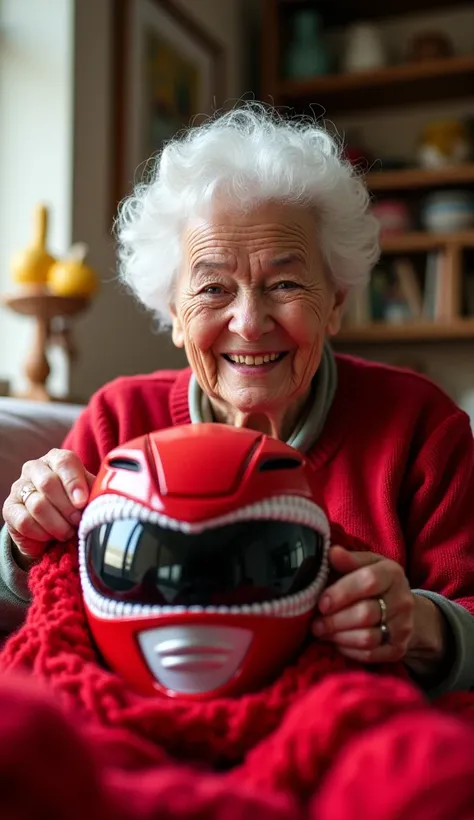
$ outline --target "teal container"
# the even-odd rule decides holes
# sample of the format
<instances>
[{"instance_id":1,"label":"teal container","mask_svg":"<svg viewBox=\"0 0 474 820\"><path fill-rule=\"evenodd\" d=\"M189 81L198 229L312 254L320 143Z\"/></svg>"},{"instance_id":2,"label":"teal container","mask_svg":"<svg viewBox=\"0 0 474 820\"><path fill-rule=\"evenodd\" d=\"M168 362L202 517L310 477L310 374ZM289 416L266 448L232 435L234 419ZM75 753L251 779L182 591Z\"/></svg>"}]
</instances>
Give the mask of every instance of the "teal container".
<instances>
[{"instance_id":1,"label":"teal container","mask_svg":"<svg viewBox=\"0 0 474 820\"><path fill-rule=\"evenodd\" d=\"M284 76L288 79L303 79L326 74L330 71L330 62L328 52L323 39L323 29L321 16L316 10L308 9L296 13L292 19L292 29L290 42L284 59Z\"/></svg>"}]
</instances>

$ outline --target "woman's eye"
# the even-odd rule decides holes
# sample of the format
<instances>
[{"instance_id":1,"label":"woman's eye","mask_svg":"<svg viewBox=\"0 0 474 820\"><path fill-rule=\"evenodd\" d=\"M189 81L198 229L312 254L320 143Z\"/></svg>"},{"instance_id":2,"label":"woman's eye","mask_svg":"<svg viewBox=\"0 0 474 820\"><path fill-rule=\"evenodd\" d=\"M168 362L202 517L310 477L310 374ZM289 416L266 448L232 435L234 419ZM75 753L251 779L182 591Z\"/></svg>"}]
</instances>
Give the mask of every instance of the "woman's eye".
<instances>
[{"instance_id":1,"label":"woman's eye","mask_svg":"<svg viewBox=\"0 0 474 820\"><path fill-rule=\"evenodd\" d=\"M282 290L298 288L299 286L296 282L290 281L285 281L287 280L279 282L274 289L278 290Z\"/></svg>"},{"instance_id":2,"label":"woman's eye","mask_svg":"<svg viewBox=\"0 0 474 820\"><path fill-rule=\"evenodd\" d=\"M223 287L219 285L210 285L205 287L204 287L201 292L205 294L212 295L221 295L224 291Z\"/></svg>"}]
</instances>

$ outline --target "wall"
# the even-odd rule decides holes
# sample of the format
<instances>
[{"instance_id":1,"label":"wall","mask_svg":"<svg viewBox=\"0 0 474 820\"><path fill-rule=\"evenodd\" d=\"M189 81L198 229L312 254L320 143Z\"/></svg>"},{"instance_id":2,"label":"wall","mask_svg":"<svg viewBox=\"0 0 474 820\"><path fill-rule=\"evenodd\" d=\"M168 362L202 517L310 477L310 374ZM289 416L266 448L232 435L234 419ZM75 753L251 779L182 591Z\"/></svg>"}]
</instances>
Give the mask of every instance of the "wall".
<instances>
[{"instance_id":1,"label":"wall","mask_svg":"<svg viewBox=\"0 0 474 820\"><path fill-rule=\"evenodd\" d=\"M90 261L102 274L102 290L93 308L77 325L80 357L71 374L71 393L78 398L86 398L100 385L120 374L143 372L165 367L178 367L184 364L183 354L173 348L168 338L153 332L150 317L135 304L129 295L121 292L114 281L114 254L111 236L110 190L111 98L112 0L78 0L76 5L75 46L75 137L74 158L73 235L75 240L84 239L91 247ZM212 0L179 0L180 5L199 19L226 46L228 61L228 96L233 99L241 94L240 31L240 0L227 0L217 3Z\"/></svg>"},{"instance_id":2,"label":"wall","mask_svg":"<svg viewBox=\"0 0 474 820\"><path fill-rule=\"evenodd\" d=\"M98 271L102 281L101 292L90 312L76 322L76 339L80 355L70 374L61 351L55 349L50 357L53 368L52 391L60 395L69 392L74 398L85 399L102 383L121 374L183 365L183 354L175 350L167 338L153 332L150 319L115 283L115 262L112 235L111 163L112 125L112 25L115 0L0 0L0 119L10 125L0 130L0 292L10 291L9 260L13 252L29 243L32 211L39 200L51 206L50 248L54 253L64 253L72 241L85 241L90 247L90 262ZM240 0L227 0L219 5L210 0L175 0L224 44L227 55L227 98L238 98L242 92L240 36ZM0 313L0 378L8 377L16 388L22 388L21 365L31 346L32 323L3 309Z\"/></svg>"},{"instance_id":3,"label":"wall","mask_svg":"<svg viewBox=\"0 0 474 820\"><path fill-rule=\"evenodd\" d=\"M9 264L12 253L27 246L31 236L33 208L42 200L51 207L50 246L53 252L63 253L69 246L71 235L72 149L73 136L72 131L73 80L72 67L74 1L69 0L0 0L0 116L2 124L0 131L0 292L11 291ZM29 350L32 327L29 321L2 308L0 312L0 377L9 377L20 390L25 385L20 375L23 360ZM66 390L67 374L62 355L55 355L55 373L53 388L60 392Z\"/></svg>"}]
</instances>

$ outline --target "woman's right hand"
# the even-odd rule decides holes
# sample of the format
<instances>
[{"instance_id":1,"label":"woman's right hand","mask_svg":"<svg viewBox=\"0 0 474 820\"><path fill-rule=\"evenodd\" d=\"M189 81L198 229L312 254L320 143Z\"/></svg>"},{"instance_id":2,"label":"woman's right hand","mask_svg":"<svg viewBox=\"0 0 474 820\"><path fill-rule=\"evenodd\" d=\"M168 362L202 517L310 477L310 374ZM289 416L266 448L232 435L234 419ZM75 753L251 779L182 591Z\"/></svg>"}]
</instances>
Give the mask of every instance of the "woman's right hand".
<instances>
[{"instance_id":1,"label":"woman's right hand","mask_svg":"<svg viewBox=\"0 0 474 820\"><path fill-rule=\"evenodd\" d=\"M85 469L77 456L69 450L52 449L41 459L26 462L23 466L20 478L13 483L10 494L4 504L2 514L11 537L17 549L15 557L20 566L26 569L32 561L41 556L51 541L67 541L76 533L83 510L87 503L91 486L95 477Z\"/></svg>"}]
</instances>

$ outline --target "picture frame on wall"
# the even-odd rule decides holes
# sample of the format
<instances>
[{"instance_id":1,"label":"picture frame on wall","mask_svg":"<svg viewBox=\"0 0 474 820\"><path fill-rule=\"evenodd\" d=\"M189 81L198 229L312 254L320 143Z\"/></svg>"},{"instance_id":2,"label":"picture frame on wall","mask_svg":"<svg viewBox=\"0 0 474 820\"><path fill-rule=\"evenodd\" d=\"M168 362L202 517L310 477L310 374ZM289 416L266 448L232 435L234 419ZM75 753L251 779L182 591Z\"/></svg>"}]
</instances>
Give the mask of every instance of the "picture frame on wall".
<instances>
[{"instance_id":1,"label":"picture frame on wall","mask_svg":"<svg viewBox=\"0 0 474 820\"><path fill-rule=\"evenodd\" d=\"M165 142L185 127L198 123L222 107L225 101L226 71L224 46L205 29L200 23L173 0L115 0L114 41L113 55L114 107L112 126L114 144L112 181L113 209L143 175L148 159L159 152Z\"/></svg>"}]
</instances>

